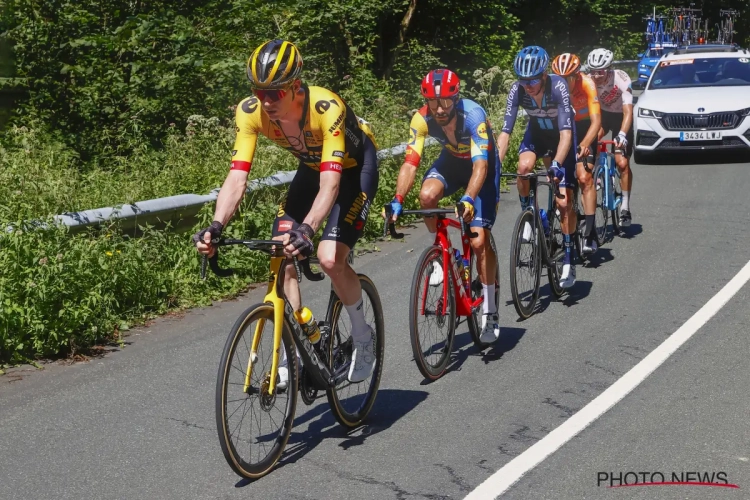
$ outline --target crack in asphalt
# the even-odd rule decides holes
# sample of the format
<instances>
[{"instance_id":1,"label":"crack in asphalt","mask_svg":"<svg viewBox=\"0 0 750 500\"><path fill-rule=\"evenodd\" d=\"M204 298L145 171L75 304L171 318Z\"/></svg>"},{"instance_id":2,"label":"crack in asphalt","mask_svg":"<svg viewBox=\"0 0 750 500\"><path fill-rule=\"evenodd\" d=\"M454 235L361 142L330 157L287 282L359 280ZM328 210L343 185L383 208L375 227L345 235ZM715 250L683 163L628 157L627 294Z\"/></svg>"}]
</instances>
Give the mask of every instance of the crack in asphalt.
<instances>
[{"instance_id":1,"label":"crack in asphalt","mask_svg":"<svg viewBox=\"0 0 750 500\"><path fill-rule=\"evenodd\" d=\"M433 464L437 467L439 467L447 471L450 476L450 481L464 491L471 491L473 488L469 485L466 482L462 477L457 474L455 470L451 467L443 464Z\"/></svg>"},{"instance_id":2,"label":"crack in asphalt","mask_svg":"<svg viewBox=\"0 0 750 500\"><path fill-rule=\"evenodd\" d=\"M542 402L549 405L565 413L568 418L578 411L578 409L571 408L558 402L553 399L548 397Z\"/></svg>"},{"instance_id":3,"label":"crack in asphalt","mask_svg":"<svg viewBox=\"0 0 750 500\"><path fill-rule=\"evenodd\" d=\"M195 428L202 430L209 430L205 427L203 427L193 423L191 423L186 420L182 420L169 417L167 417L164 419L174 421L179 423L186 427L190 427Z\"/></svg>"},{"instance_id":4,"label":"crack in asphalt","mask_svg":"<svg viewBox=\"0 0 750 500\"><path fill-rule=\"evenodd\" d=\"M616 377L619 377L620 375L613 371L604 367L598 365L590 361L585 361L586 366L587 365L598 369Z\"/></svg>"},{"instance_id":5,"label":"crack in asphalt","mask_svg":"<svg viewBox=\"0 0 750 500\"><path fill-rule=\"evenodd\" d=\"M327 464L322 464L318 463L319 466L332 472L340 478L347 480L360 482L366 484L386 487L396 494L396 500L407 500L408 497L415 497L424 498L427 500L453 500L454 497L436 494L413 493L406 490L399 486L394 481L380 481L371 477L359 474L355 474L344 471L339 471Z\"/></svg>"}]
</instances>

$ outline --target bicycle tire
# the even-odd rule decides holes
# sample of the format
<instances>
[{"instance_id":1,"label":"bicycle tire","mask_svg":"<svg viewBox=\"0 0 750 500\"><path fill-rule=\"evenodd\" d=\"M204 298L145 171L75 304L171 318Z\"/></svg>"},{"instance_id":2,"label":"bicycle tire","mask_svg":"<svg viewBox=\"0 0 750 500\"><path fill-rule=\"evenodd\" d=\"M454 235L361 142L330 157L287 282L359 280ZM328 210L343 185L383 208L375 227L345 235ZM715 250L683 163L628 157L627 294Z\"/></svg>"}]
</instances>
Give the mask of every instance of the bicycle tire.
<instances>
[{"instance_id":1,"label":"bicycle tire","mask_svg":"<svg viewBox=\"0 0 750 500\"><path fill-rule=\"evenodd\" d=\"M550 238L549 257L553 265L547 265L547 269L548 279L553 295L557 298L561 297L564 292L564 288L560 287L559 280L562 270L562 260L564 253L564 238L561 225L561 219L554 213L550 222L552 237ZM558 243L557 239L553 236L559 231L562 242Z\"/></svg>"},{"instance_id":2,"label":"bicycle tire","mask_svg":"<svg viewBox=\"0 0 750 500\"><path fill-rule=\"evenodd\" d=\"M289 372L288 384L285 390L288 396L288 400L281 428L269 453L256 463L249 462L241 457L229 434L228 409L227 395L229 388L229 375L233 366L232 359L248 326L253 323L252 319L263 319L272 323L274 316L274 306L268 303L258 303L246 309L234 324L226 341L220 362L216 386L215 401L216 423L220 446L225 459L234 472L244 478L257 479L269 473L277 463L283 452L292 430L297 400L299 370L291 333L285 321L282 332L283 345L287 356ZM259 389L258 399L260 399L262 389Z\"/></svg>"},{"instance_id":3,"label":"bicycle tire","mask_svg":"<svg viewBox=\"0 0 750 500\"><path fill-rule=\"evenodd\" d=\"M410 296L409 315L410 339L414 360L421 374L430 381L438 380L444 374L450 359L455 335L456 323L456 300L452 273L448 270L448 282L442 285L448 287L447 294L448 300L447 314L442 318L443 323L447 320L447 334L445 338L442 354L435 363L431 363L425 358L420 339L419 319L421 315L421 304L420 291L423 287L425 279L429 279L432 269L431 262L436 261L445 269L442 250L440 246L434 245L425 249L419 259L413 276ZM436 312L440 305L440 298L435 305ZM441 319L435 314L439 324ZM436 341L431 347L440 344Z\"/></svg>"},{"instance_id":4,"label":"bicycle tire","mask_svg":"<svg viewBox=\"0 0 750 500\"><path fill-rule=\"evenodd\" d=\"M335 418L343 427L354 428L362 424L372 409L377 395L382 374L384 357L384 319L382 305L377 289L369 277L363 274L358 274L363 294L363 308L365 295L372 306L374 319L375 347L376 363L372 374L369 378L370 383L365 396L356 411L349 411L342 402L339 396L339 391L352 384L346 380L337 386L326 389L327 398ZM344 305L334 293L330 302L327 318L331 327L331 339L328 345L329 350L328 354L329 368L334 374L336 371L334 352L334 338L339 338L338 320ZM352 357L349 353L349 363Z\"/></svg>"},{"instance_id":5,"label":"bicycle tire","mask_svg":"<svg viewBox=\"0 0 750 500\"><path fill-rule=\"evenodd\" d=\"M575 189L576 194L575 198L576 202L573 210L573 214L576 218L576 232L573 239L576 253L582 265L588 258L588 256L583 254L582 250L585 242L585 236L584 236L586 228L585 218L585 214L582 197L582 192L580 188Z\"/></svg>"},{"instance_id":6,"label":"bicycle tire","mask_svg":"<svg viewBox=\"0 0 750 500\"><path fill-rule=\"evenodd\" d=\"M513 232L511 243L510 268L510 284L513 303L518 315L523 319L527 319L533 314L539 295L542 261L541 235L537 234L534 240L530 263L529 263L533 270L533 289L529 301L523 301L519 293L518 286L517 269L519 269L519 256L522 244L524 244L522 236L524 225L528 222L533 229L534 225L533 217L534 213L530 210L524 210L518 217Z\"/></svg>"},{"instance_id":7,"label":"bicycle tire","mask_svg":"<svg viewBox=\"0 0 750 500\"><path fill-rule=\"evenodd\" d=\"M599 166L595 172L594 179L594 187L595 187L597 200L596 201L595 224L595 233L598 245L600 246L604 245L606 239L607 225L609 213L606 203L606 199L604 198L606 182L605 171L603 167ZM596 189L597 185L600 189Z\"/></svg>"},{"instance_id":8,"label":"bicycle tire","mask_svg":"<svg viewBox=\"0 0 750 500\"><path fill-rule=\"evenodd\" d=\"M619 171L615 170L614 175L610 176L610 188L616 201L622 198L621 180L620 179ZM623 229L620 223L620 216L622 204L621 202L617 205L616 209L611 211L611 216L613 223L613 229L615 234L619 234ZM616 168L616 166L612 168Z\"/></svg>"},{"instance_id":9,"label":"bicycle tire","mask_svg":"<svg viewBox=\"0 0 750 500\"><path fill-rule=\"evenodd\" d=\"M478 309L470 315L467 319L470 334L475 345L482 350L496 341L485 343L481 341L481 322L479 319L483 313L483 306L482 310ZM471 262L470 263L472 271L471 278L472 278L471 293L472 301L476 300L479 296L483 294L482 285L477 272L476 275L473 271L477 270L476 259L476 255L472 252ZM500 286L499 264L497 261L497 250L493 235L489 231L490 245L496 257L495 290L495 299L496 311L499 318Z\"/></svg>"}]
</instances>

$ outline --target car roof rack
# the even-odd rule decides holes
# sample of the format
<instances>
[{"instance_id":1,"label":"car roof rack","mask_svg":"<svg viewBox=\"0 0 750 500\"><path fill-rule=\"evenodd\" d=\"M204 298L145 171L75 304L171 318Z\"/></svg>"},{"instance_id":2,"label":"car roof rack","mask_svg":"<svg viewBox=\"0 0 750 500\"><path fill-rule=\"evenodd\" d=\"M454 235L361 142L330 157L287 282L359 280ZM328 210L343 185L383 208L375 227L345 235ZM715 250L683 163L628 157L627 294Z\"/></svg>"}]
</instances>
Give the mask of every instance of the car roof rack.
<instances>
[{"instance_id":1,"label":"car roof rack","mask_svg":"<svg viewBox=\"0 0 750 500\"><path fill-rule=\"evenodd\" d=\"M684 47L680 47L671 53L673 55L680 55L698 53L723 52L738 52L742 50L736 43L731 45L696 45Z\"/></svg>"}]
</instances>

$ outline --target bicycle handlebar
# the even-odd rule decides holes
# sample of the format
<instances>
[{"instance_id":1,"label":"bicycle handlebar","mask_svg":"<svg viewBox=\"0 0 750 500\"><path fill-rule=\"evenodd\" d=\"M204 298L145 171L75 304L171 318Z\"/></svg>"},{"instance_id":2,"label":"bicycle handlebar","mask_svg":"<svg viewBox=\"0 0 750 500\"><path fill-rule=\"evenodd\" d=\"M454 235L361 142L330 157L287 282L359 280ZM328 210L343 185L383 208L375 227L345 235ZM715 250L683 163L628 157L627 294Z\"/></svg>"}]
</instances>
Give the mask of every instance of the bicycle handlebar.
<instances>
[{"instance_id":1,"label":"bicycle handlebar","mask_svg":"<svg viewBox=\"0 0 750 500\"><path fill-rule=\"evenodd\" d=\"M463 212L463 206L461 205L457 208L441 208L413 210L404 210L401 215L420 215L426 217L431 217L438 216L438 217L450 214L456 214L456 211ZM384 239L389 233L392 239L404 239L404 234L396 231L394 222L390 222L393 212L390 205L384 205L384 214L385 218L383 235ZM468 232L471 239L478 237L478 233L470 230L470 226L462 219L462 213L459 213L458 216L461 220L461 226L462 236Z\"/></svg>"},{"instance_id":2,"label":"bicycle handlebar","mask_svg":"<svg viewBox=\"0 0 750 500\"><path fill-rule=\"evenodd\" d=\"M219 247L233 245L242 245L251 250L261 251L273 256L281 256L281 242L278 240L251 240L222 239L211 241L216 246L214 255L209 258L203 254L201 268L201 279L205 280L207 263L213 273L220 277L228 277L234 274L234 268L223 268L218 264L219 251ZM310 266L312 262L310 258L300 260L296 255L293 260L297 275L298 282L301 281L301 277L300 270L309 281L322 281L325 277L323 272L313 272ZM275 251L272 247L276 247Z\"/></svg>"},{"instance_id":3,"label":"bicycle handlebar","mask_svg":"<svg viewBox=\"0 0 750 500\"><path fill-rule=\"evenodd\" d=\"M503 177L510 177L524 179L530 179L534 177L549 177L548 172L532 172L527 174L507 173L501 173L500 176ZM558 198L564 198L564 195L560 194L559 185L553 181L548 182L542 181L542 184L554 186L554 195Z\"/></svg>"}]
</instances>

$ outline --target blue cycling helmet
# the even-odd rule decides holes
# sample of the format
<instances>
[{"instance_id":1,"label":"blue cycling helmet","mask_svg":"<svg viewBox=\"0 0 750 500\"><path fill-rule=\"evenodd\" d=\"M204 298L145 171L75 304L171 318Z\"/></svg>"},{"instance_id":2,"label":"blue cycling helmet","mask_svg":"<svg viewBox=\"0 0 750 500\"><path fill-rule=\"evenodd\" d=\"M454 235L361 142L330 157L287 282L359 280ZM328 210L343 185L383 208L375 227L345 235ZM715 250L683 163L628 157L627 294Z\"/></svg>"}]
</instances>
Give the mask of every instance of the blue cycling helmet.
<instances>
[{"instance_id":1,"label":"blue cycling helmet","mask_svg":"<svg viewBox=\"0 0 750 500\"><path fill-rule=\"evenodd\" d=\"M534 78L541 75L546 69L549 62L549 55L542 47L536 46L528 46L519 51L514 62L514 69L517 75L522 78Z\"/></svg>"}]
</instances>

